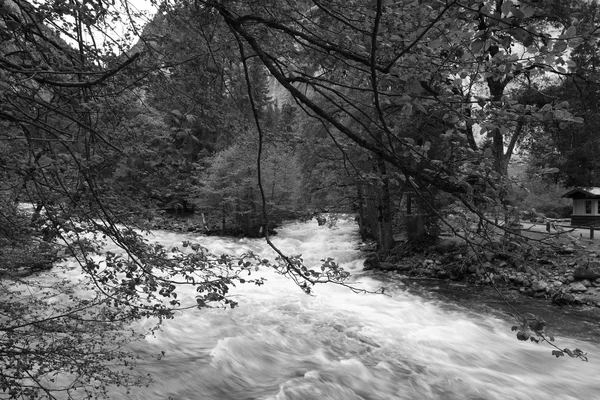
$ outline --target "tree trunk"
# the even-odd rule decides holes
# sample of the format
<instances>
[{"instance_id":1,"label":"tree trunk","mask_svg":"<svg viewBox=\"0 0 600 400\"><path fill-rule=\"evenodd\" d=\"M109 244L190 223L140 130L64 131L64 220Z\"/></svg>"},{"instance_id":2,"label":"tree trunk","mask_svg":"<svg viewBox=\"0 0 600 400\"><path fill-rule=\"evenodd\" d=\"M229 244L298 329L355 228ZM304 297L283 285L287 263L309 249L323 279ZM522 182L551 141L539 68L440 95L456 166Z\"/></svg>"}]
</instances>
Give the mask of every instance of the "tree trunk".
<instances>
[{"instance_id":1,"label":"tree trunk","mask_svg":"<svg viewBox=\"0 0 600 400\"><path fill-rule=\"evenodd\" d=\"M378 186L378 203L377 207L378 213L377 219L378 225L378 246L380 251L389 251L394 245L392 225L392 218L391 201L389 187L389 180L384 159L379 158L377 162L377 170L382 183Z\"/></svg>"}]
</instances>

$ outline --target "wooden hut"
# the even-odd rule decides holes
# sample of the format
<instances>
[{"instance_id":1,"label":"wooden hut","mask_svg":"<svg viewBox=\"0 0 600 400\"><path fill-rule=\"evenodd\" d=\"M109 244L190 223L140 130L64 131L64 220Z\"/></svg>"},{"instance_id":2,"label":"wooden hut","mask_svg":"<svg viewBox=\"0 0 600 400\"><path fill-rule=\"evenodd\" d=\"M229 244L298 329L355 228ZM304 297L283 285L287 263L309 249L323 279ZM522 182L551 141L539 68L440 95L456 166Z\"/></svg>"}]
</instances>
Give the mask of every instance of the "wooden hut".
<instances>
[{"instance_id":1,"label":"wooden hut","mask_svg":"<svg viewBox=\"0 0 600 400\"><path fill-rule=\"evenodd\" d=\"M572 199L573 205L571 219L571 226L596 226L600 227L600 187L581 187L570 190L561 197Z\"/></svg>"}]
</instances>

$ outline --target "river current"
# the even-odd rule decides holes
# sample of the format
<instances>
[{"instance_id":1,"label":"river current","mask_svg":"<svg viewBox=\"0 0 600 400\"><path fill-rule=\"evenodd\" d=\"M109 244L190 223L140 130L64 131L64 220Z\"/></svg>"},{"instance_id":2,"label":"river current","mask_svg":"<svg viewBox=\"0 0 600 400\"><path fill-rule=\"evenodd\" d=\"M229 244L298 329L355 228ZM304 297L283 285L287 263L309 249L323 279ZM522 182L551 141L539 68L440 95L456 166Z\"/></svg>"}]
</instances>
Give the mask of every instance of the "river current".
<instances>
[{"instance_id":1,"label":"river current","mask_svg":"<svg viewBox=\"0 0 600 400\"><path fill-rule=\"evenodd\" d=\"M555 358L547 345L517 341L510 322L439 301L427 300L409 293L400 285L392 285L385 290L388 295L354 293L346 288L329 284L316 287L313 296L306 295L289 280L264 268L257 273L267 279L265 286L241 285L233 290L239 305L236 309L205 309L186 312L167 322L159 332L132 346L141 357L165 351L163 359L140 361L139 372L152 374L155 383L147 388L134 389L128 394L114 391L114 398L146 399L259 400L360 400L425 399L455 400L522 399L600 399L600 344L557 336L565 346L585 350L590 358L588 363L566 357ZM335 230L319 225L315 222L286 224L272 240L288 255L302 254L307 264L317 266L321 258L332 257L353 273L353 285L373 291L386 284L362 273L362 259L357 247L359 239L355 222L340 220ZM168 246L179 246L182 240L192 240L200 243L213 252L239 255L248 250L273 258L274 254L262 240L232 239L155 231L152 239Z\"/></svg>"}]
</instances>

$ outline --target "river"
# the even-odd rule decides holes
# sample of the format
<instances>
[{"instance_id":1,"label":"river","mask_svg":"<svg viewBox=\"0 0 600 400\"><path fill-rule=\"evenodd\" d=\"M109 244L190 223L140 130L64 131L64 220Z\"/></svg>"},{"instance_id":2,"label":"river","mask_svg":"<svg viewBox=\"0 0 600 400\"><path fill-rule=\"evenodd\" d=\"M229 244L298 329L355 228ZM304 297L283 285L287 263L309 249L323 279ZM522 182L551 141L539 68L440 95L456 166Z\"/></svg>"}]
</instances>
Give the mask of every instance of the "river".
<instances>
[{"instance_id":1,"label":"river","mask_svg":"<svg viewBox=\"0 0 600 400\"><path fill-rule=\"evenodd\" d=\"M579 347L589 354L590 363L566 357L554 358L548 345L517 341L510 322L494 316L476 313L460 306L411 294L400 285L389 285L386 295L356 294L345 288L332 285L318 285L313 296L306 295L289 280L264 268L258 272L268 280L264 286L242 285L234 290L239 307L232 309L206 309L187 312L165 323L161 331L134 345L134 350L143 356L165 351L163 360L146 360L138 365L139 371L153 375L154 384L147 388L135 389L129 395L114 391L114 398L146 399L283 400L381 400L404 399L477 400L500 399L600 399L600 345L594 342L561 337L556 340L571 348ZM340 220L336 229L318 226L316 222L292 223L284 226L273 240L287 254L302 254L307 264L317 264L321 258L333 257L353 273L353 285L374 291L383 283L361 272L362 260L356 247L359 242L356 225L353 221ZM153 239L166 245L179 245L182 240L196 240L215 253L241 254L249 249L268 257L274 256L261 240L231 239L155 231Z\"/></svg>"}]
</instances>

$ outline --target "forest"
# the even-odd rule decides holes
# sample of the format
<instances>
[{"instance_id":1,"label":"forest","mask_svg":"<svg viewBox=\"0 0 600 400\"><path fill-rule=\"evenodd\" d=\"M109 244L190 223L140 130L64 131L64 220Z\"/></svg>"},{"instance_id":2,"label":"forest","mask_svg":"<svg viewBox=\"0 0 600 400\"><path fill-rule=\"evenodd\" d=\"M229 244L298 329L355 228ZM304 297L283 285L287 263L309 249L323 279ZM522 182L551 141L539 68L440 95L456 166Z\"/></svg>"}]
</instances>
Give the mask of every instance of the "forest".
<instances>
[{"instance_id":1,"label":"forest","mask_svg":"<svg viewBox=\"0 0 600 400\"><path fill-rule=\"evenodd\" d=\"M101 396L110 385L144 385L145 379L120 373L133 358L117 344L127 340L118 332L131 322L152 316L165 321L183 309L237 305L228 295L231 285L262 283L241 276L258 265L267 265L296 282L307 294L320 282L344 283L349 274L330 259L319 269L308 269L299 257L282 253L275 263L249 253L240 259L214 256L197 243L184 243L181 251L147 243L142 232L152 229L187 230L210 234L265 238L269 245L282 221L320 217L326 225L337 213L355 214L363 240L372 240L382 261L393 250L412 255L438 243L441 235L459 235L475 250L484 247L527 257L546 245L519 234L519 221L532 217L569 218L571 204L560 197L568 188L600 186L598 88L598 3L594 1L524 0L213 0L150 0L145 4L123 0L1 0L0 7L0 329L0 398L28 398L70 395ZM65 259L76 259L93 297L78 298L65 280L48 281L29 279ZM59 369L76 376L71 383L56 390L49 377ZM177 297L180 286L194 287L196 304L181 304ZM69 301L47 307L53 289L65 294ZM20 295L28 285L41 294L24 300ZM106 242L115 244L121 252L103 251ZM540 330L525 321L519 331ZM399 251L397 237L405 238Z\"/></svg>"}]
</instances>

